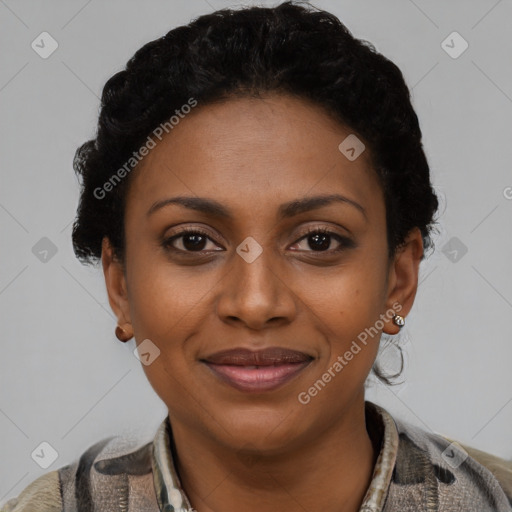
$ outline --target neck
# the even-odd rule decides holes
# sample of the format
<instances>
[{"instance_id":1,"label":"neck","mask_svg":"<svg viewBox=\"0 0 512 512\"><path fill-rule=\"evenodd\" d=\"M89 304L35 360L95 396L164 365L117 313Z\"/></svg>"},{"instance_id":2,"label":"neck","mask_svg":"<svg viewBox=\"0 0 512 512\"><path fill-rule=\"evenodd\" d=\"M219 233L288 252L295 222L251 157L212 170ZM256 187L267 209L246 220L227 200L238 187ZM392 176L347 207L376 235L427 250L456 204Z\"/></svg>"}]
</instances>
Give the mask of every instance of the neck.
<instances>
[{"instance_id":1,"label":"neck","mask_svg":"<svg viewBox=\"0 0 512 512\"><path fill-rule=\"evenodd\" d=\"M173 420L171 424L177 453L175 463L183 488L197 512L221 512L257 511L276 512L284 510L321 510L327 512L357 512L369 487L378 453L366 429L364 397L338 421L315 438L300 442L296 449L291 449L285 453L270 456L227 448Z\"/></svg>"}]
</instances>

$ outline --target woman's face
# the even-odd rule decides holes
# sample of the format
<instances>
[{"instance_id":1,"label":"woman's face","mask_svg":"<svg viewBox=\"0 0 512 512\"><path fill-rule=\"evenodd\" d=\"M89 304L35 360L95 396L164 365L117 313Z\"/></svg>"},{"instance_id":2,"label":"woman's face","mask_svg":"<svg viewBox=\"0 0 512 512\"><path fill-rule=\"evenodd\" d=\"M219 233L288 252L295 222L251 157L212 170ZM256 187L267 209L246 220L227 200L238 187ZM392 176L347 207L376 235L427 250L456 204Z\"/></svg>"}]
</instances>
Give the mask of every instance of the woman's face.
<instances>
[{"instance_id":1,"label":"woman's face","mask_svg":"<svg viewBox=\"0 0 512 512\"><path fill-rule=\"evenodd\" d=\"M381 332L398 333L391 320L392 307L404 317L413 305L422 246L419 231L412 232L409 244L392 261L388 261L384 197L365 150L354 160L350 149L344 153L338 147L350 133L316 106L290 96L270 95L263 99L238 99L194 109L147 155L131 177L125 216L126 248L125 274L113 257L108 245L104 243L103 262L110 302L121 324L131 323L137 344L145 341L145 373L155 391L167 405L172 421L234 448L249 444L270 450L301 444L339 421L364 400L364 384L376 356ZM216 353L232 349L256 351L273 347L283 349L255 361L233 353L231 358L213 358ZM165 201L179 197L190 198L188 205ZM182 233L185 228L201 234ZM319 200L326 196L342 199Z\"/></svg>"}]
</instances>

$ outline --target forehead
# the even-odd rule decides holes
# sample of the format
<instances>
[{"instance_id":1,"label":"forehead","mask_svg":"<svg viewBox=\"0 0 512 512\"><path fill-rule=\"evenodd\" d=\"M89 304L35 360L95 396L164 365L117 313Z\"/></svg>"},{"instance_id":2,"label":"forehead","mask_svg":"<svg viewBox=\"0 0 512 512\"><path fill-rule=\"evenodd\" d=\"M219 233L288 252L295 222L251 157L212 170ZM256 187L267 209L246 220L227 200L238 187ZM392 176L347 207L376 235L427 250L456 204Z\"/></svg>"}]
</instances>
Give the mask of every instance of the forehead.
<instances>
[{"instance_id":1,"label":"forehead","mask_svg":"<svg viewBox=\"0 0 512 512\"><path fill-rule=\"evenodd\" d=\"M273 202L277 206L288 199L313 195L338 193L370 207L375 201L375 196L381 193L377 178L371 166L369 151L365 150L352 162L338 147L348 137L355 137L350 130L334 120L321 108L305 100L283 95L271 95L263 98L234 98L220 103L198 106L179 121L145 157L133 173L127 204L131 210L149 209L155 201L178 195L212 197L232 208L242 215L272 208Z\"/></svg>"}]
</instances>

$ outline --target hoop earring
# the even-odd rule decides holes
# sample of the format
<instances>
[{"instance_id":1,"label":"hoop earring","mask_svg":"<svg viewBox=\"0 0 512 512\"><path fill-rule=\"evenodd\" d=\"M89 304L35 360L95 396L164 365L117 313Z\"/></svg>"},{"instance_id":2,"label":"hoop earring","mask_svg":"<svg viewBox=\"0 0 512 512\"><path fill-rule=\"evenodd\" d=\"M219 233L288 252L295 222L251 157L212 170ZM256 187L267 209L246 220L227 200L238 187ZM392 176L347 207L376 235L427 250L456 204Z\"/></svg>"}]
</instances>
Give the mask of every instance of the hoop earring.
<instances>
[{"instance_id":1,"label":"hoop earring","mask_svg":"<svg viewBox=\"0 0 512 512\"><path fill-rule=\"evenodd\" d=\"M132 336L127 333L123 328L118 325L115 330L115 334L118 339L122 342L126 342L131 339Z\"/></svg>"},{"instance_id":2,"label":"hoop earring","mask_svg":"<svg viewBox=\"0 0 512 512\"><path fill-rule=\"evenodd\" d=\"M399 327L400 329L405 325L405 321L404 317L395 314L393 317L393 323Z\"/></svg>"}]
</instances>

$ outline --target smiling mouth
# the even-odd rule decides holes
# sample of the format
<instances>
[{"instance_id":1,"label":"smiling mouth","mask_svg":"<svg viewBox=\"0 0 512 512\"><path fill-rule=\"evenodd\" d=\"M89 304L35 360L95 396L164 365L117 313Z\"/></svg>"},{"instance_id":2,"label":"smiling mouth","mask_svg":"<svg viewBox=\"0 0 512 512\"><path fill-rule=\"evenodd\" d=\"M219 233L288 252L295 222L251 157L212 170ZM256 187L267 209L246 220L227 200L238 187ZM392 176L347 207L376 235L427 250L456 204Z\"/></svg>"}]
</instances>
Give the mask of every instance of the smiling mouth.
<instances>
[{"instance_id":1,"label":"smiling mouth","mask_svg":"<svg viewBox=\"0 0 512 512\"><path fill-rule=\"evenodd\" d=\"M213 373L217 377L222 381L241 391L248 392L261 392L274 390L280 387L295 377L311 363L313 357L301 352L277 347L254 351L246 349L233 349L216 353L201 360Z\"/></svg>"}]
</instances>

